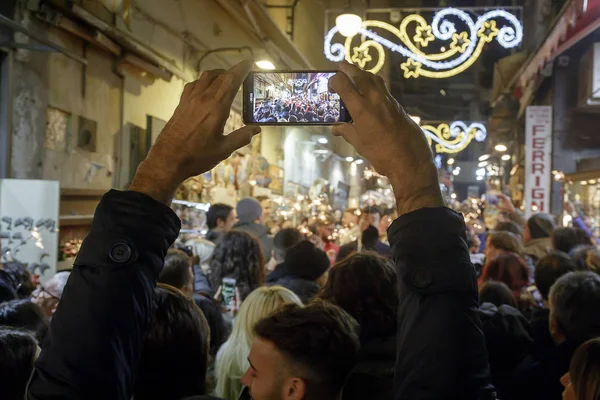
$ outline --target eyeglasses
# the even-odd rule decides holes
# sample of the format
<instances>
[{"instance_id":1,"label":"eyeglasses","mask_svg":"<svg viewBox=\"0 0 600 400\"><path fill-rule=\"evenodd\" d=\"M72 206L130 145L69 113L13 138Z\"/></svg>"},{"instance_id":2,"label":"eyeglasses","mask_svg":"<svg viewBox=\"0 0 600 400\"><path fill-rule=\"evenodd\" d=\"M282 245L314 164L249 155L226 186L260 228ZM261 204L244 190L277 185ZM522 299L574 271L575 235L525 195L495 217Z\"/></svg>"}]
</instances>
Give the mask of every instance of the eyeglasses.
<instances>
[{"instance_id":1,"label":"eyeglasses","mask_svg":"<svg viewBox=\"0 0 600 400\"><path fill-rule=\"evenodd\" d=\"M60 297L56 296L46 289L40 284L34 291L32 294L34 297L38 297L39 296L43 293L53 299L60 301Z\"/></svg>"}]
</instances>

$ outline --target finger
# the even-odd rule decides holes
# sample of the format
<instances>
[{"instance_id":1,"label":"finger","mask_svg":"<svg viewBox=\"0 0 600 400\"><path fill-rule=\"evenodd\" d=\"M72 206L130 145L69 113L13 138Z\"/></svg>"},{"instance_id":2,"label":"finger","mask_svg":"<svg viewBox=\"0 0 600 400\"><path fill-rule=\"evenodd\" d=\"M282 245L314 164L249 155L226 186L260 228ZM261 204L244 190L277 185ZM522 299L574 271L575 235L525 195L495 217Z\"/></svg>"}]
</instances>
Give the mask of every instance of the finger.
<instances>
[{"instance_id":1,"label":"finger","mask_svg":"<svg viewBox=\"0 0 600 400\"><path fill-rule=\"evenodd\" d=\"M197 81L195 89L197 94L204 91L211 86L215 79L227 72L223 69L215 69L213 70L207 70L202 73L200 77Z\"/></svg>"},{"instance_id":2,"label":"finger","mask_svg":"<svg viewBox=\"0 0 600 400\"><path fill-rule=\"evenodd\" d=\"M332 132L334 136L341 136L349 143L355 147L358 140L358 134L354 125L350 123L344 123L340 124L337 124L332 127Z\"/></svg>"},{"instance_id":3,"label":"finger","mask_svg":"<svg viewBox=\"0 0 600 400\"><path fill-rule=\"evenodd\" d=\"M180 104L181 103L187 102L193 91L198 80L196 81L188 82L184 87L180 100Z\"/></svg>"},{"instance_id":4,"label":"finger","mask_svg":"<svg viewBox=\"0 0 600 400\"><path fill-rule=\"evenodd\" d=\"M339 72L329 80L329 88L339 95L352 115L355 117L364 107L365 100L352 81L349 76L342 72Z\"/></svg>"},{"instance_id":5,"label":"finger","mask_svg":"<svg viewBox=\"0 0 600 400\"><path fill-rule=\"evenodd\" d=\"M382 93L376 82L376 76L371 73L367 71L362 70L355 65L351 64L347 62L341 62L340 65L340 71L341 71L350 77L350 78L354 83L358 90L366 96L371 96L377 94L384 95L387 89Z\"/></svg>"},{"instance_id":6,"label":"finger","mask_svg":"<svg viewBox=\"0 0 600 400\"><path fill-rule=\"evenodd\" d=\"M237 64L231 68L225 73L220 75L218 79L210 86L218 85L215 97L217 101L222 101L224 105L230 107L242 83L246 78L252 69L253 62L248 59Z\"/></svg>"},{"instance_id":7,"label":"finger","mask_svg":"<svg viewBox=\"0 0 600 400\"><path fill-rule=\"evenodd\" d=\"M257 125L249 125L243 127L224 136L222 141L223 149L223 154L230 154L239 149L249 144L253 136L261 132L261 127Z\"/></svg>"},{"instance_id":8,"label":"finger","mask_svg":"<svg viewBox=\"0 0 600 400\"><path fill-rule=\"evenodd\" d=\"M216 293L215 292L214 298L217 302L221 302L222 298L222 286L219 286Z\"/></svg>"}]
</instances>

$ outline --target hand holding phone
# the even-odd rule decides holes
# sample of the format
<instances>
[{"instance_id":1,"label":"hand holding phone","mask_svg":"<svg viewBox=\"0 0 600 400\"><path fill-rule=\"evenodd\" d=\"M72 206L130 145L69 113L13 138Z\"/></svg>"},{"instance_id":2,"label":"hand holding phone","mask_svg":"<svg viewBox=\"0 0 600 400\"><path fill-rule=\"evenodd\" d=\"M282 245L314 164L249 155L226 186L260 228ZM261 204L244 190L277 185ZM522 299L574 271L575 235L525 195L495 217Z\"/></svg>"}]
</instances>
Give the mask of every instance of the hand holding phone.
<instances>
[{"instance_id":1,"label":"hand holding phone","mask_svg":"<svg viewBox=\"0 0 600 400\"><path fill-rule=\"evenodd\" d=\"M330 125L340 122L350 122L351 118L344 104L338 95L329 91L329 80L337 71L270 71L268 72L250 72L243 85L243 118L245 124L278 125Z\"/></svg>"}]
</instances>

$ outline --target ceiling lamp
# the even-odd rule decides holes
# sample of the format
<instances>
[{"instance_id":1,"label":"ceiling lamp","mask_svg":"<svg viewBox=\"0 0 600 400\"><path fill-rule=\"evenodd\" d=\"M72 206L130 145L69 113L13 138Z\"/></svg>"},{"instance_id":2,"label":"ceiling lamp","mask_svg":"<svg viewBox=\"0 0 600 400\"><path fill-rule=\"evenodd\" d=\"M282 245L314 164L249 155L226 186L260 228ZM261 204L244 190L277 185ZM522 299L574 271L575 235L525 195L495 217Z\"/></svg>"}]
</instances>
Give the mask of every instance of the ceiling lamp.
<instances>
[{"instance_id":1,"label":"ceiling lamp","mask_svg":"<svg viewBox=\"0 0 600 400\"><path fill-rule=\"evenodd\" d=\"M511 158L512 157L508 154L503 155L501 158L503 161L509 161Z\"/></svg>"},{"instance_id":2,"label":"ceiling lamp","mask_svg":"<svg viewBox=\"0 0 600 400\"><path fill-rule=\"evenodd\" d=\"M488 162L486 161L481 161L483 162L479 162L478 165L479 168L482 168L488 165Z\"/></svg>"},{"instance_id":3,"label":"ceiling lamp","mask_svg":"<svg viewBox=\"0 0 600 400\"><path fill-rule=\"evenodd\" d=\"M271 61L267 60L258 60L260 61L256 61L255 64L258 68L266 70L274 70L275 68L275 66Z\"/></svg>"},{"instance_id":4,"label":"ceiling lamp","mask_svg":"<svg viewBox=\"0 0 600 400\"><path fill-rule=\"evenodd\" d=\"M503 144L499 144L495 146L494 149L499 152L503 152L507 151L507 146Z\"/></svg>"},{"instance_id":5,"label":"ceiling lamp","mask_svg":"<svg viewBox=\"0 0 600 400\"><path fill-rule=\"evenodd\" d=\"M359 31L362 26L362 18L358 15L350 13L345 13L337 16L336 21L336 26L339 30L340 34L346 37L352 37L356 35Z\"/></svg>"},{"instance_id":6,"label":"ceiling lamp","mask_svg":"<svg viewBox=\"0 0 600 400\"><path fill-rule=\"evenodd\" d=\"M326 144L328 143L328 139L324 137L320 137L317 139L318 143L322 144Z\"/></svg>"},{"instance_id":7,"label":"ceiling lamp","mask_svg":"<svg viewBox=\"0 0 600 400\"><path fill-rule=\"evenodd\" d=\"M351 156L349 156L344 159L348 162L353 162L354 160L355 159Z\"/></svg>"},{"instance_id":8,"label":"ceiling lamp","mask_svg":"<svg viewBox=\"0 0 600 400\"><path fill-rule=\"evenodd\" d=\"M484 161L490 158L490 155L489 154L485 154L481 156L477 159L480 161Z\"/></svg>"},{"instance_id":9,"label":"ceiling lamp","mask_svg":"<svg viewBox=\"0 0 600 400\"><path fill-rule=\"evenodd\" d=\"M360 158L359 158L355 160L355 163L359 165L364 163L364 160Z\"/></svg>"},{"instance_id":10,"label":"ceiling lamp","mask_svg":"<svg viewBox=\"0 0 600 400\"><path fill-rule=\"evenodd\" d=\"M449 165L453 165L455 163L455 159L454 158L450 158L447 160L447 164Z\"/></svg>"}]
</instances>

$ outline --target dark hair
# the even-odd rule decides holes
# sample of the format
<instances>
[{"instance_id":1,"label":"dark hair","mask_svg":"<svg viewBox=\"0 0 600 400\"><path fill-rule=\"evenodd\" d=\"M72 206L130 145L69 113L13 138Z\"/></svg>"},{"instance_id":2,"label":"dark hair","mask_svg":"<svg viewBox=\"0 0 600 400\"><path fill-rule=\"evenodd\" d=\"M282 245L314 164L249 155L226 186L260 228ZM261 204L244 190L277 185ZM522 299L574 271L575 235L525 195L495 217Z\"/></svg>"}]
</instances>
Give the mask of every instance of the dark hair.
<instances>
[{"instance_id":1,"label":"dark hair","mask_svg":"<svg viewBox=\"0 0 600 400\"><path fill-rule=\"evenodd\" d=\"M139 369L136 379L133 398L137 400L152 399L180 399L190 396L206 394L206 383L205 379L207 368L209 344L209 327L200 309L180 291L170 286L159 283L154 292L154 310L144 339Z\"/></svg>"},{"instance_id":2,"label":"dark hair","mask_svg":"<svg viewBox=\"0 0 600 400\"><path fill-rule=\"evenodd\" d=\"M399 299L397 283L397 275L394 267L389 260L376 254L367 252L354 254L346 258L331 268L328 279L321 292L319 297L341 307L357 320L361 328L361 342L364 343L375 338L386 338L395 334L397 329L397 311Z\"/></svg>"},{"instance_id":3,"label":"dark hair","mask_svg":"<svg viewBox=\"0 0 600 400\"><path fill-rule=\"evenodd\" d=\"M5 263L2 266L2 270L6 272L13 280L15 284L15 287L18 298L23 299L29 298L35 289L31 274L27 268L27 265L20 262L15 261L11 262Z\"/></svg>"},{"instance_id":4,"label":"dark hair","mask_svg":"<svg viewBox=\"0 0 600 400\"><path fill-rule=\"evenodd\" d=\"M572 249L579 245L591 245L591 238L585 231L579 228L563 227L559 227L554 230L552 234L552 243L554 250L563 252L568 254Z\"/></svg>"},{"instance_id":5,"label":"dark hair","mask_svg":"<svg viewBox=\"0 0 600 400\"><path fill-rule=\"evenodd\" d=\"M209 229L213 229L217 227L219 219L225 222L233 209L231 206L225 204L219 203L215 203L217 204L212 204L206 214L207 225Z\"/></svg>"},{"instance_id":6,"label":"dark hair","mask_svg":"<svg viewBox=\"0 0 600 400\"><path fill-rule=\"evenodd\" d=\"M47 332L48 328L45 318L40 308L28 299L21 299L19 300L13 300L0 304L0 325L8 326L25 330L33 333L40 345Z\"/></svg>"},{"instance_id":7,"label":"dark hair","mask_svg":"<svg viewBox=\"0 0 600 400\"><path fill-rule=\"evenodd\" d=\"M354 366L355 358L359 348L359 328L357 322L342 308L326 302L316 300L305 307L301 307L295 304L289 304L282 307L272 315L260 321L255 327L256 336L272 343L290 362L305 381L307 391L305 398L320 400L337 398L347 377Z\"/></svg>"},{"instance_id":8,"label":"dark hair","mask_svg":"<svg viewBox=\"0 0 600 400\"><path fill-rule=\"evenodd\" d=\"M493 231L501 231L513 233L515 235L519 237L523 237L523 229L516 223L512 221L507 221L503 222L498 222L495 227Z\"/></svg>"},{"instance_id":9,"label":"dark hair","mask_svg":"<svg viewBox=\"0 0 600 400\"><path fill-rule=\"evenodd\" d=\"M212 287L215 291L221 284L222 279L226 277L231 277L235 279L242 299L243 300L255 289L263 284L265 279L264 270L264 258L260 244L254 237L247 233L242 231L233 230L222 235L214 250L211 258L210 267L211 270L209 278Z\"/></svg>"},{"instance_id":10,"label":"dark hair","mask_svg":"<svg viewBox=\"0 0 600 400\"><path fill-rule=\"evenodd\" d=\"M577 344L596 337L600 336L600 294L600 276L593 272L587 271L569 272L559 278L551 288L549 296L552 314L558 323L563 333L567 339Z\"/></svg>"},{"instance_id":11,"label":"dark hair","mask_svg":"<svg viewBox=\"0 0 600 400\"><path fill-rule=\"evenodd\" d=\"M377 228L370 224L363 232L361 238L362 243L365 250L375 250L375 247L379 239L379 232Z\"/></svg>"},{"instance_id":12,"label":"dark hair","mask_svg":"<svg viewBox=\"0 0 600 400\"><path fill-rule=\"evenodd\" d=\"M534 277L535 283L543 299L547 300L551 287L559 278L567 273L576 270L575 262L566 254L561 252L554 252L540 259L537 263L534 270Z\"/></svg>"},{"instance_id":13,"label":"dark hair","mask_svg":"<svg viewBox=\"0 0 600 400\"><path fill-rule=\"evenodd\" d=\"M0 374L3 383L1 389L2 399L7 400L20 400L24 399L27 385L33 371L37 347L36 346L36 340L29 333L15 329L0 327Z\"/></svg>"},{"instance_id":14,"label":"dark hair","mask_svg":"<svg viewBox=\"0 0 600 400\"><path fill-rule=\"evenodd\" d=\"M581 345L575 352L571 359L569 373L572 387L577 399L581 400L596 399L600 398L600 338L596 338L588 341Z\"/></svg>"},{"instance_id":15,"label":"dark hair","mask_svg":"<svg viewBox=\"0 0 600 400\"><path fill-rule=\"evenodd\" d=\"M528 284L528 268L526 262L518 254L512 253L505 253L487 262L483 269L480 278L479 285L488 280L493 280L502 282L506 284L512 292L516 302L519 302L520 293Z\"/></svg>"},{"instance_id":16,"label":"dark hair","mask_svg":"<svg viewBox=\"0 0 600 400\"><path fill-rule=\"evenodd\" d=\"M483 283L479 288L480 303L491 303L498 307L502 305L508 305L516 309L517 305L512 292L508 286L504 282L489 280Z\"/></svg>"},{"instance_id":17,"label":"dark hair","mask_svg":"<svg viewBox=\"0 0 600 400\"><path fill-rule=\"evenodd\" d=\"M227 340L228 332L219 305L215 302L213 298L203 294L193 293L193 302L199 307L207 321L210 331L210 353L211 357L215 358L218 351L222 344Z\"/></svg>"},{"instance_id":18,"label":"dark hair","mask_svg":"<svg viewBox=\"0 0 600 400\"><path fill-rule=\"evenodd\" d=\"M173 249L169 249L166 256L165 256L163 269L162 269L158 278L158 282L164 283L179 289L183 288L190 283L191 277L190 273L191 263L191 259L184 251Z\"/></svg>"},{"instance_id":19,"label":"dark hair","mask_svg":"<svg viewBox=\"0 0 600 400\"><path fill-rule=\"evenodd\" d=\"M288 250L297 244L305 239L304 235L298 230L294 228L286 228L279 231L275 236L273 240L273 245L275 253L275 257L277 261L283 261Z\"/></svg>"}]
</instances>

